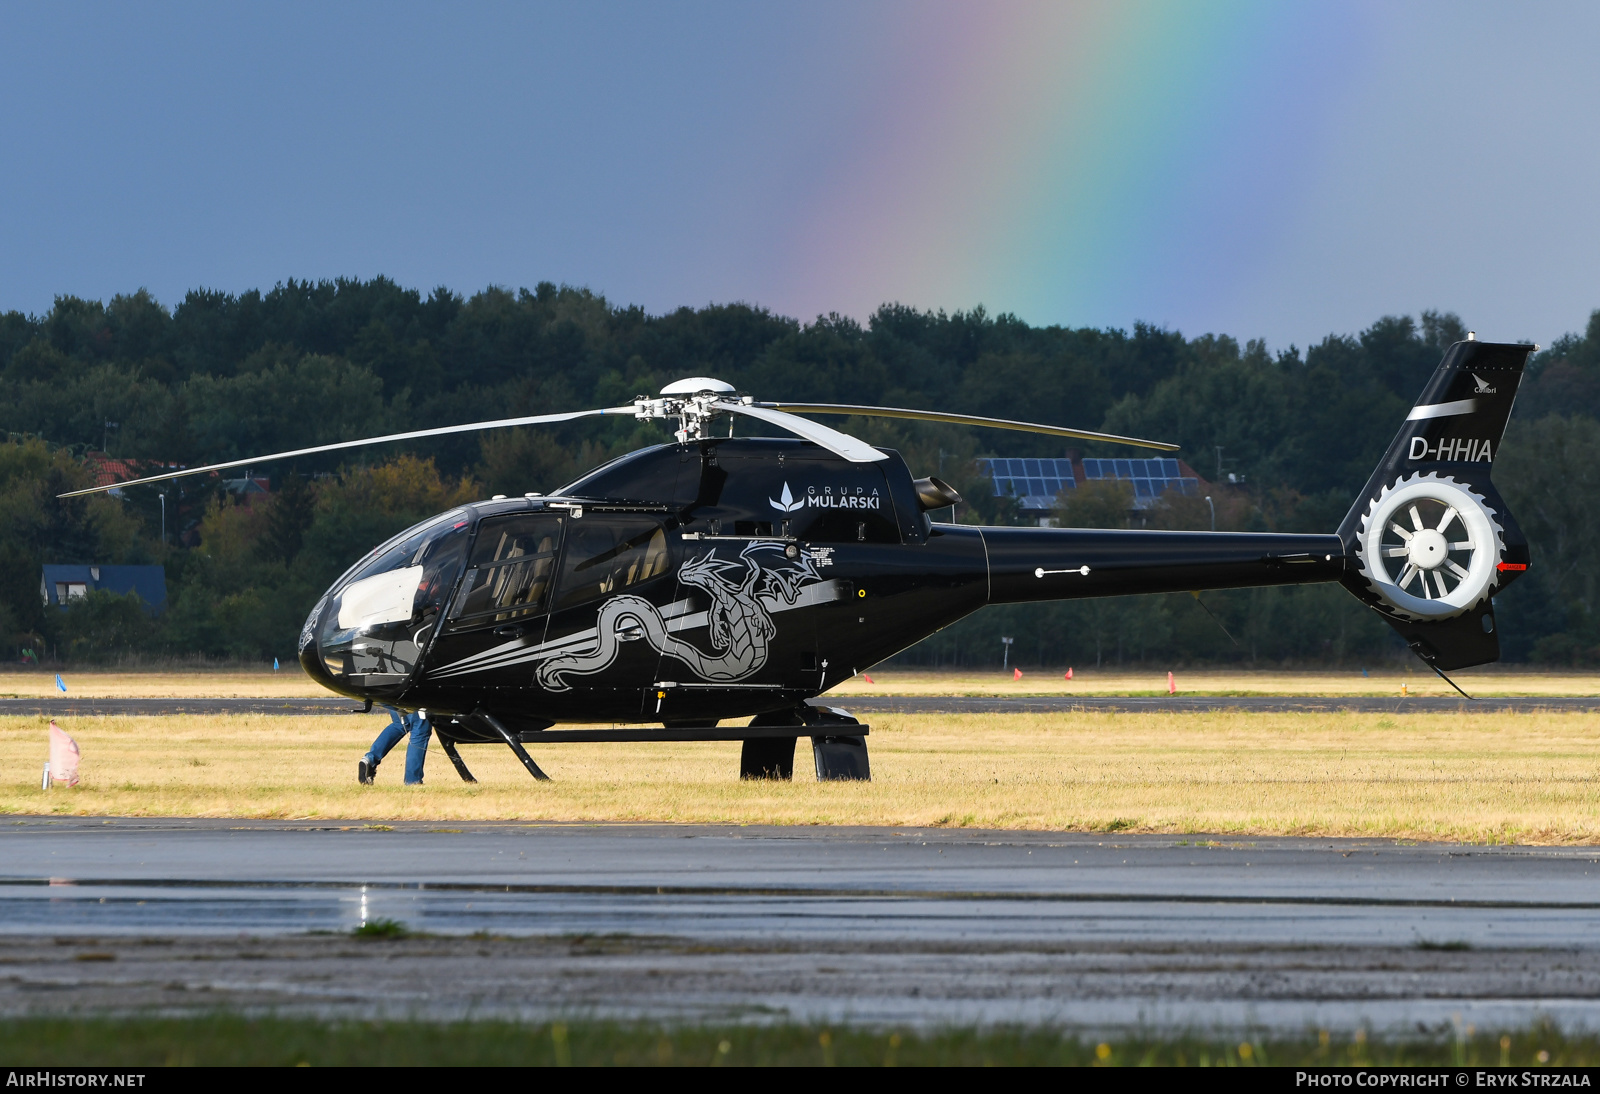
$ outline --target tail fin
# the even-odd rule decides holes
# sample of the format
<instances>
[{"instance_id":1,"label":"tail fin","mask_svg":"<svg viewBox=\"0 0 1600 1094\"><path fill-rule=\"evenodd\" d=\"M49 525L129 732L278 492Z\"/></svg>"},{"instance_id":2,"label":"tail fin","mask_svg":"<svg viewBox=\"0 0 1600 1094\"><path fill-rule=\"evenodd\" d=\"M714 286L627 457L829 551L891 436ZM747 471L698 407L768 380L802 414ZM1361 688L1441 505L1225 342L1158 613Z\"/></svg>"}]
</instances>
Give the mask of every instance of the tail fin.
<instances>
[{"instance_id":1,"label":"tail fin","mask_svg":"<svg viewBox=\"0 0 1600 1094\"><path fill-rule=\"evenodd\" d=\"M1527 542L1491 481L1491 472L1532 345L1481 342L1470 338L1450 347L1338 533L1354 566L1342 580L1347 589L1385 617L1421 658L1442 671L1499 660L1492 597L1528 568Z\"/></svg>"}]
</instances>

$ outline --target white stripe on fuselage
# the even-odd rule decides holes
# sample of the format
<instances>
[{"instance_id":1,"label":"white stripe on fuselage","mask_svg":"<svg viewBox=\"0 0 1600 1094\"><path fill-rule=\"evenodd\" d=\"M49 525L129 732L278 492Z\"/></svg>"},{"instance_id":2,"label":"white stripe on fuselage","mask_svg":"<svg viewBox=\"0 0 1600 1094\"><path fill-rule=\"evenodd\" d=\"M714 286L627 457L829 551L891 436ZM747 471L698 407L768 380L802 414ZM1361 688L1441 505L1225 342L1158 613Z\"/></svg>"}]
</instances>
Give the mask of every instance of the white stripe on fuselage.
<instances>
[{"instance_id":1,"label":"white stripe on fuselage","mask_svg":"<svg viewBox=\"0 0 1600 1094\"><path fill-rule=\"evenodd\" d=\"M1477 400L1472 398L1436 404L1414 406L1407 417L1407 421L1415 421L1470 414L1476 410Z\"/></svg>"}]
</instances>

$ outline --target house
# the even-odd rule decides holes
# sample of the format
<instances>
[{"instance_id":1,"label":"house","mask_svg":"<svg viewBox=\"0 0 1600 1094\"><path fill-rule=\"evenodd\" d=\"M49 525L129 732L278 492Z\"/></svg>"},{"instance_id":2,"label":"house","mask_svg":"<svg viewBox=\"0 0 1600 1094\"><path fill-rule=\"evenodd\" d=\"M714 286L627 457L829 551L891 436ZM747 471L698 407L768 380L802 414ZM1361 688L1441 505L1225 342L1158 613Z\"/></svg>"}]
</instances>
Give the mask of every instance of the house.
<instances>
[{"instance_id":1,"label":"house","mask_svg":"<svg viewBox=\"0 0 1600 1094\"><path fill-rule=\"evenodd\" d=\"M90 451L84 456L92 479L92 485L104 487L111 484L156 474L164 470L182 470L188 465L170 462L113 458L104 452ZM112 497L123 498L122 489L113 489L107 492Z\"/></svg>"},{"instance_id":2,"label":"house","mask_svg":"<svg viewBox=\"0 0 1600 1094\"><path fill-rule=\"evenodd\" d=\"M164 610L167 596L163 566L155 565L99 565L45 564L41 580L41 598L46 605L63 608L72 600L86 595L91 590L104 590L121 595L136 592L150 612L158 613Z\"/></svg>"},{"instance_id":3,"label":"house","mask_svg":"<svg viewBox=\"0 0 1600 1094\"><path fill-rule=\"evenodd\" d=\"M996 497L1016 497L1021 512L1047 519L1060 493L1092 480L1125 480L1132 485L1134 511L1149 509L1166 491L1175 490L1186 496L1200 496L1205 482L1185 461L1171 458L1081 458L1073 453L1064 458L985 458L975 461L980 472L992 481Z\"/></svg>"},{"instance_id":4,"label":"house","mask_svg":"<svg viewBox=\"0 0 1600 1094\"><path fill-rule=\"evenodd\" d=\"M247 475L241 478L223 479L222 486L236 503L252 510L256 503L269 500L271 491L269 477Z\"/></svg>"}]
</instances>

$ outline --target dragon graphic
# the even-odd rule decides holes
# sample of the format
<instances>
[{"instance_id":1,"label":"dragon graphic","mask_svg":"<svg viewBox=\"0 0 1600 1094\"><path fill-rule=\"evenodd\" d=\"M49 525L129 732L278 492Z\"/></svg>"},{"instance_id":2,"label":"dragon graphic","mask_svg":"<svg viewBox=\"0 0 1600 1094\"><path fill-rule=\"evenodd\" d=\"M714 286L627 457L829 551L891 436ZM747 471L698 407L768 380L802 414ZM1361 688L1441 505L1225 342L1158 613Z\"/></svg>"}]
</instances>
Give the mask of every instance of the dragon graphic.
<instances>
[{"instance_id":1,"label":"dragon graphic","mask_svg":"<svg viewBox=\"0 0 1600 1094\"><path fill-rule=\"evenodd\" d=\"M639 596L621 595L603 602L598 613L595 648L554 657L541 664L535 674L540 685L550 691L566 691L572 686L564 677L602 672L614 662L622 643L643 640L660 653L683 663L704 682L734 682L752 675L766 664L770 642L778 630L770 609L780 603L794 605L804 585L821 579L807 550L791 558L782 542L762 541L746 545L736 560L717 557L717 548L683 563L678 572L680 584L700 589L711 601L705 614L711 654L671 634L658 606Z\"/></svg>"}]
</instances>

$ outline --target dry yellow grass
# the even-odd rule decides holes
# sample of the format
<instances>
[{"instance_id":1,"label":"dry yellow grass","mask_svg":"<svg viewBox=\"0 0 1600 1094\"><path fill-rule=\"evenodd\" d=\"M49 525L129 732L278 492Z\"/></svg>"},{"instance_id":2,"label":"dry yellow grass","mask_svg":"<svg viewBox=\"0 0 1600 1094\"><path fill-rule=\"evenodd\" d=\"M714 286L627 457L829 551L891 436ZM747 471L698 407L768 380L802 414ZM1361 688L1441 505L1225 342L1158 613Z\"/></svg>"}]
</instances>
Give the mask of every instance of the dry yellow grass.
<instances>
[{"instance_id":1,"label":"dry yellow grass","mask_svg":"<svg viewBox=\"0 0 1600 1094\"><path fill-rule=\"evenodd\" d=\"M307 677L297 663L290 662L275 674L269 667L259 671L228 670L224 671L191 670L148 672L65 670L61 673L69 691L62 697L55 684L55 670L0 670L0 698L260 698L331 697L331 693Z\"/></svg>"},{"instance_id":2,"label":"dry yellow grass","mask_svg":"<svg viewBox=\"0 0 1600 1094\"><path fill-rule=\"evenodd\" d=\"M874 717L870 742L875 780L869 784L813 782L806 771L794 783L739 782L737 744L533 746L534 755L556 781L535 785L502 747L474 746L462 750L482 783L465 786L435 746L425 788L401 787L401 750L390 756L375 788L355 785L355 763L383 721L373 717L229 717L62 719L84 750L82 787L41 791L37 783L46 748L42 718L0 718L0 813L322 818L374 822L389 819L755 823L928 826L1380 837L1534 843L1600 842L1600 715L1544 712L1518 715L1202 714L1109 714ZM796 757L804 769L810 757L803 741Z\"/></svg>"},{"instance_id":3,"label":"dry yellow grass","mask_svg":"<svg viewBox=\"0 0 1600 1094\"><path fill-rule=\"evenodd\" d=\"M1103 696L1163 694L1167 691L1166 670L1153 667L1144 670L1074 669L1073 681L1063 679L1064 669L1024 669L1021 680L1014 679L1009 671L949 672L898 669L871 670L834 687L829 694L842 697L870 695L967 696ZM1413 670L1370 670L1366 677L1358 670L1320 671L1251 671L1199 668L1175 670L1175 684L1179 695L1399 696L1404 684L1412 696L1455 696L1450 686L1420 664ZM1600 673L1518 671L1497 665L1451 673L1460 685L1474 696L1600 696Z\"/></svg>"},{"instance_id":4,"label":"dry yellow grass","mask_svg":"<svg viewBox=\"0 0 1600 1094\"><path fill-rule=\"evenodd\" d=\"M970 696L1106 696L1165 693L1166 670L1090 670L1075 670L1075 680L1065 681L1060 670L1025 669L1021 681L998 671L966 672L890 669L869 671L873 684L860 676L837 684L828 694L843 698L867 695ZM331 697L291 662L280 671L194 670L134 673L71 670L63 673L70 698ZM1411 695L1455 695L1445 682L1418 666L1416 671L1371 671L1366 678L1358 671L1240 671L1224 669L1178 669L1175 676L1179 695L1399 696L1403 683ZM1518 671L1492 666L1452 674L1471 694L1483 696L1600 696L1600 673ZM58 696L53 670L0 670L0 697L38 698Z\"/></svg>"}]
</instances>

